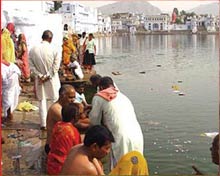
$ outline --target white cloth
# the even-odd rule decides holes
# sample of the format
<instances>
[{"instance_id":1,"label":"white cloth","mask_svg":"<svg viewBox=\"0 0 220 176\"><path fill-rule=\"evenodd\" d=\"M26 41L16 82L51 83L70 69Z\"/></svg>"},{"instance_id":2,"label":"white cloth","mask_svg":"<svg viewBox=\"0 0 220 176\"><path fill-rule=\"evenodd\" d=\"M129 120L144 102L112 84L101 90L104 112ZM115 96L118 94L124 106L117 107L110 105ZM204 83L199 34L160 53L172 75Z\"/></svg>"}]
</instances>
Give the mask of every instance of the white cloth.
<instances>
[{"instance_id":1,"label":"white cloth","mask_svg":"<svg viewBox=\"0 0 220 176\"><path fill-rule=\"evenodd\" d=\"M84 93L80 94L77 92L76 91L75 101L73 102L78 103L82 103L83 101L86 102L86 99L84 94L82 94Z\"/></svg>"},{"instance_id":2,"label":"white cloth","mask_svg":"<svg viewBox=\"0 0 220 176\"><path fill-rule=\"evenodd\" d=\"M83 45L86 39L86 37L82 38L82 36L79 40L80 44L80 46L84 46Z\"/></svg>"},{"instance_id":3,"label":"white cloth","mask_svg":"<svg viewBox=\"0 0 220 176\"><path fill-rule=\"evenodd\" d=\"M13 112L16 108L18 104L19 98L20 93L21 89L19 85L19 76L21 76L21 72L19 68L13 63L9 63L11 64L8 66L2 63L1 62L1 67L2 85L2 109L3 107L4 116L7 116L7 111L10 107L11 112Z\"/></svg>"},{"instance_id":4,"label":"white cloth","mask_svg":"<svg viewBox=\"0 0 220 176\"><path fill-rule=\"evenodd\" d=\"M95 49L94 48L96 44L95 45L95 40L93 39L89 41L87 38L86 43L86 49L84 50L88 50L88 51L90 54L95 52Z\"/></svg>"},{"instance_id":5,"label":"white cloth","mask_svg":"<svg viewBox=\"0 0 220 176\"><path fill-rule=\"evenodd\" d=\"M58 99L59 95L58 90L59 92L60 85L61 87L58 72L60 66L61 58L57 51L54 49L50 43L46 41L42 41L40 45L36 46L35 46L30 50L29 57L30 68L33 73L34 73L35 77L36 94L39 101L46 100L50 100L55 101ZM46 123L46 114L48 114L44 111L48 109L47 107L42 108L41 105L39 110L40 114L41 120L41 125L47 124ZM41 76L50 76L50 79L42 84L40 83L39 82L39 77L43 77ZM42 107L44 103L43 102Z\"/></svg>"},{"instance_id":6,"label":"white cloth","mask_svg":"<svg viewBox=\"0 0 220 176\"><path fill-rule=\"evenodd\" d=\"M114 158L117 162L122 156L130 151L136 150L143 154L143 147L144 143L143 140L143 136L141 128L136 118L135 112L132 104L126 96L120 92L118 92L116 98L111 101L107 101L99 96L95 95L92 101L92 109L89 115L90 120L93 125L100 124L102 123L104 125L111 131L116 141L112 145L113 157L111 157L111 162Z\"/></svg>"},{"instance_id":7,"label":"white cloth","mask_svg":"<svg viewBox=\"0 0 220 176\"><path fill-rule=\"evenodd\" d=\"M76 69L74 69L75 74L80 78L78 79L83 79L84 77L83 71L82 71L81 67L77 61L73 61L75 62L70 62L72 63L68 64L68 67L72 68L76 67Z\"/></svg>"}]
</instances>

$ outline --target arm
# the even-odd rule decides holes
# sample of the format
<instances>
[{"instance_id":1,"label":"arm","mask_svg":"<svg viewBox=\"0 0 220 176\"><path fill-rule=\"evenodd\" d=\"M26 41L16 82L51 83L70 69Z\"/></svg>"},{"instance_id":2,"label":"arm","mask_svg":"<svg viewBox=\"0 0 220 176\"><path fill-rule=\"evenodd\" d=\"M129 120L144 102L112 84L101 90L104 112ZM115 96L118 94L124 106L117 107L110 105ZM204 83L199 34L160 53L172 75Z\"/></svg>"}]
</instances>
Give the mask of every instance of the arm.
<instances>
[{"instance_id":1,"label":"arm","mask_svg":"<svg viewBox=\"0 0 220 176\"><path fill-rule=\"evenodd\" d=\"M54 51L54 55L53 53L54 58L52 66L49 70L47 74L47 76L53 77L55 73L58 73L60 67L61 59L58 54L59 53Z\"/></svg>"},{"instance_id":2,"label":"arm","mask_svg":"<svg viewBox=\"0 0 220 176\"><path fill-rule=\"evenodd\" d=\"M34 51L32 50L30 50L29 57L29 64L31 72L33 72L36 76L40 77L39 78L43 76L44 75L40 73L35 67L34 58L33 60L34 56Z\"/></svg>"},{"instance_id":3,"label":"arm","mask_svg":"<svg viewBox=\"0 0 220 176\"><path fill-rule=\"evenodd\" d=\"M93 163L98 173L98 175L105 175L103 169L101 162L100 162L95 158L93 158Z\"/></svg>"},{"instance_id":4,"label":"arm","mask_svg":"<svg viewBox=\"0 0 220 176\"><path fill-rule=\"evenodd\" d=\"M91 122L91 124L95 125L100 124L101 124L102 116L102 99L98 96L94 96L92 102L92 108L89 114L89 118Z\"/></svg>"},{"instance_id":5,"label":"arm","mask_svg":"<svg viewBox=\"0 0 220 176\"><path fill-rule=\"evenodd\" d=\"M96 45L94 43L94 55L96 55Z\"/></svg>"}]
</instances>

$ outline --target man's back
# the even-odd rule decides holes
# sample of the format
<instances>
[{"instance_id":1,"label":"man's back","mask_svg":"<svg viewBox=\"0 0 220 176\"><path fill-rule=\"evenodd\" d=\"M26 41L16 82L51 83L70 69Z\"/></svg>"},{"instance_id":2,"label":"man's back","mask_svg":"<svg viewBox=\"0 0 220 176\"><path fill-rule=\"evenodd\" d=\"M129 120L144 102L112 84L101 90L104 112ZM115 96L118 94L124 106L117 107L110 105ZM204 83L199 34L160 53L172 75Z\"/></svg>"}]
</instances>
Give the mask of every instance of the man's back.
<instances>
[{"instance_id":1,"label":"man's back","mask_svg":"<svg viewBox=\"0 0 220 176\"><path fill-rule=\"evenodd\" d=\"M57 102L53 103L55 104L52 104L48 111L47 118L47 139L46 144L50 144L52 133L53 128L54 126L57 122L62 120L61 113L62 106Z\"/></svg>"},{"instance_id":2,"label":"man's back","mask_svg":"<svg viewBox=\"0 0 220 176\"><path fill-rule=\"evenodd\" d=\"M52 66L55 58L57 57L57 55L53 50L49 43L47 41L43 41L42 43L37 46L34 46L30 51L29 56L30 62L32 67L35 67L36 70L42 74L47 74L47 73Z\"/></svg>"},{"instance_id":3,"label":"man's back","mask_svg":"<svg viewBox=\"0 0 220 176\"><path fill-rule=\"evenodd\" d=\"M62 168L60 175L98 175L97 171L95 167L88 157L88 154L83 145L77 145L72 148L67 157Z\"/></svg>"},{"instance_id":4,"label":"man's back","mask_svg":"<svg viewBox=\"0 0 220 176\"><path fill-rule=\"evenodd\" d=\"M108 128L112 133L115 139L115 143L112 144L112 149L116 160L120 159L124 154L130 151L135 150L139 151L139 152L143 153L143 136L140 125L139 124L136 118L135 112L132 104L128 98L123 94L121 92L117 92L117 96L113 100L109 101L104 100L103 98L99 96L95 96L93 102L97 102L92 106L96 107L94 111L91 111L90 115L90 119L92 124L100 124L101 122L108 127Z\"/></svg>"}]
</instances>

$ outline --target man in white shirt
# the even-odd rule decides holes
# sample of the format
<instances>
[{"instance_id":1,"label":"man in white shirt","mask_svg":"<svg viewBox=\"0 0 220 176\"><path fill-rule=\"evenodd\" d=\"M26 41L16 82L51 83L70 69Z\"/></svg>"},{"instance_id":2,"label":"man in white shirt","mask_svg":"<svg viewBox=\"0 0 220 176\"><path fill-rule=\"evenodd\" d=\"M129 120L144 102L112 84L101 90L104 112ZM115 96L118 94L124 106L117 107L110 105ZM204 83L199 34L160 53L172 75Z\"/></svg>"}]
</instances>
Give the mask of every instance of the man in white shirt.
<instances>
[{"instance_id":1,"label":"man in white shirt","mask_svg":"<svg viewBox=\"0 0 220 176\"><path fill-rule=\"evenodd\" d=\"M127 153L134 150L138 151L143 154L143 146L144 148L143 136L141 128L137 120L133 105L128 98L114 87L113 80L109 77L102 77L99 84L100 91L93 97L92 104L92 109L89 115L89 119L93 125L101 124L107 127L112 133L115 139L115 143L112 144L111 161L111 169L115 166L120 158Z\"/></svg>"},{"instance_id":2,"label":"man in white shirt","mask_svg":"<svg viewBox=\"0 0 220 176\"><path fill-rule=\"evenodd\" d=\"M39 101L39 109L41 121L41 130L45 130L46 128L46 120L48 106L47 108L47 101L50 100L54 102L59 98L58 92L60 87L60 82L58 72L60 66L61 58L62 57L59 57L58 53L51 45L53 34L51 31L47 30L43 32L42 39L43 40L40 45L36 46L35 46L30 50L29 57L30 67L31 71L35 74L35 78L36 94Z\"/></svg>"}]
</instances>

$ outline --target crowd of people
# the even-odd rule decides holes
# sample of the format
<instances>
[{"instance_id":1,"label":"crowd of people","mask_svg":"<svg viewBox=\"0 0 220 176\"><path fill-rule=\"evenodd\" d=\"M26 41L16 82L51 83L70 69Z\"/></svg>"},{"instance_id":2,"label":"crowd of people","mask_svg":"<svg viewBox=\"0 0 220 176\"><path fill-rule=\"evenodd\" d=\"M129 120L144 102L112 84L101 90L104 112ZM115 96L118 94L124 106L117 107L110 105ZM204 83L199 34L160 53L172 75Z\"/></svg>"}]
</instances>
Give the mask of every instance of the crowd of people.
<instances>
[{"instance_id":1,"label":"crowd of people","mask_svg":"<svg viewBox=\"0 0 220 176\"><path fill-rule=\"evenodd\" d=\"M82 67L85 73L91 72L95 63L96 47L93 34L89 34L87 39L85 31L82 35L70 34L64 35L62 49L62 58L59 57L59 53L52 47L53 33L49 30L45 30L42 35L42 42L36 45L28 52L26 40L24 34L19 34L17 39L15 35L14 25L8 24L7 27L2 29L2 59L1 63L2 73L2 95L3 99L2 104L4 114L3 118L11 120L13 116L13 111L17 106L20 90L19 84L21 81L29 82L31 73L33 73L37 100L39 104L40 130L47 132L47 137L45 147L45 152L47 155L47 174L52 175L103 175L107 174L112 175L149 175L147 162L143 155L144 145L144 137L133 106L128 97L121 92L114 82L111 77L95 74L90 77L90 81L97 91L93 97L91 105L88 103L84 94L84 87L81 85L73 87L71 84L65 84L61 85L60 80L59 70L63 69L63 76L67 76L72 73L77 79L83 79ZM213 162L219 165L218 148L218 136L213 141L212 154ZM109 157L109 173L104 173L102 159L108 155ZM84 140L80 134L81 130L85 132ZM52 100L52 105L47 104Z\"/></svg>"}]
</instances>

